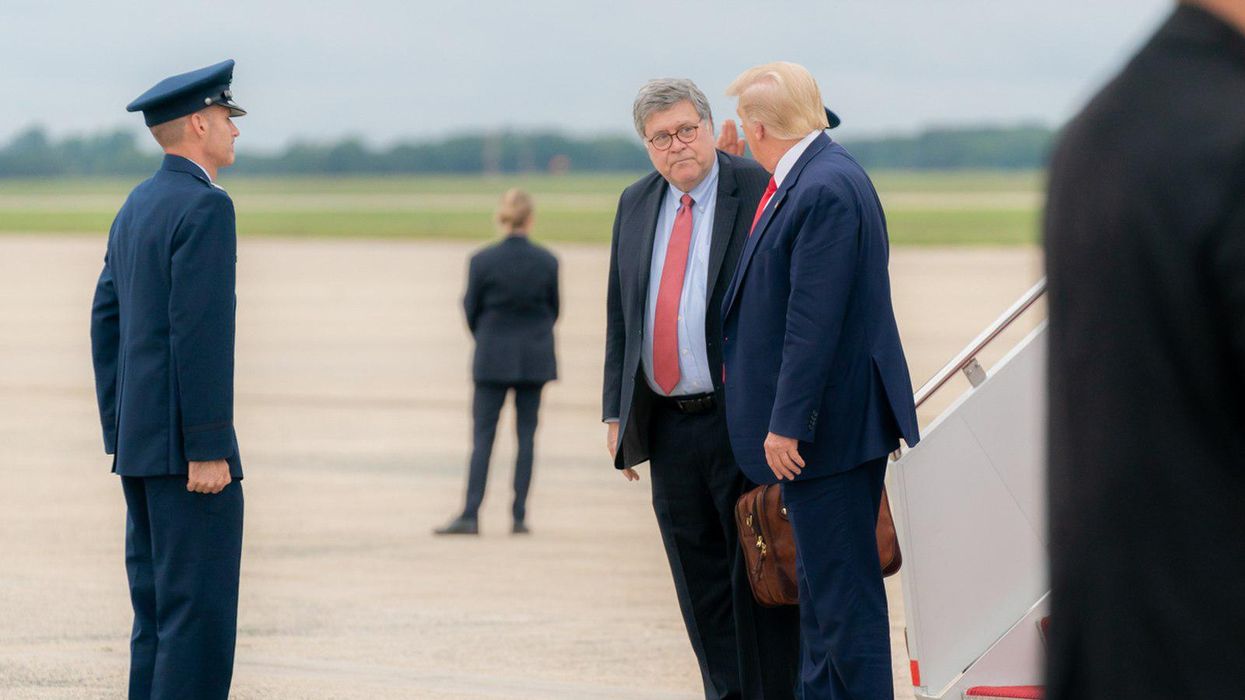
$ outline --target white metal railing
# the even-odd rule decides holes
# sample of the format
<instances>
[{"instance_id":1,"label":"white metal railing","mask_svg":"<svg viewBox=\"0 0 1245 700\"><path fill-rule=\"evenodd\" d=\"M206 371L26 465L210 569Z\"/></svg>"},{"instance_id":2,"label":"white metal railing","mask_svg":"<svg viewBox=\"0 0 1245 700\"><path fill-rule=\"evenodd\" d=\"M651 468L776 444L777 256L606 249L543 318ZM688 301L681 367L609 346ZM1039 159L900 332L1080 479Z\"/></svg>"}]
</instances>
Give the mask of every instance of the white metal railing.
<instances>
[{"instance_id":1,"label":"white metal railing","mask_svg":"<svg viewBox=\"0 0 1245 700\"><path fill-rule=\"evenodd\" d=\"M964 372L974 386L978 386L985 377L984 373L976 359L978 354L991 342L1014 322L1038 300L1046 292L1046 279L1042 278L988 327L919 389L915 395L915 403L918 408L933 394L948 382L958 372Z\"/></svg>"},{"instance_id":2,"label":"white metal railing","mask_svg":"<svg viewBox=\"0 0 1245 700\"><path fill-rule=\"evenodd\" d=\"M1003 332L1045 294L1047 280L1043 277L1020 298L930 379L915 392L914 399L917 408L951 380L957 373L962 371L974 388L986 380L987 374L977 359L981 351ZM891 457L896 458L902 453L898 449Z\"/></svg>"}]
</instances>

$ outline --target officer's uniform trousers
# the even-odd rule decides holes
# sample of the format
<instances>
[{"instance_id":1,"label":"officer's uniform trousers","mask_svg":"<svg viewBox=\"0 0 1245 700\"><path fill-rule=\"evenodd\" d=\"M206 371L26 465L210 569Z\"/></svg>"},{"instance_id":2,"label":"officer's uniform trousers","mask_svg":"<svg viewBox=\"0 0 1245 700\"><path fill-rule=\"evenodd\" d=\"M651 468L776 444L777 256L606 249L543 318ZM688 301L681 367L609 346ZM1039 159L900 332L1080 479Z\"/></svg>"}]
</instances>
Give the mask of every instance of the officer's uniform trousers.
<instances>
[{"instance_id":1,"label":"officer's uniform trousers","mask_svg":"<svg viewBox=\"0 0 1245 700\"><path fill-rule=\"evenodd\" d=\"M120 477L127 505L126 565L134 614L129 692L130 700L220 700L228 697L234 658L243 518L243 491L241 481L235 480L219 494L202 494L186 491L186 475L161 477Z\"/></svg>"}]
</instances>

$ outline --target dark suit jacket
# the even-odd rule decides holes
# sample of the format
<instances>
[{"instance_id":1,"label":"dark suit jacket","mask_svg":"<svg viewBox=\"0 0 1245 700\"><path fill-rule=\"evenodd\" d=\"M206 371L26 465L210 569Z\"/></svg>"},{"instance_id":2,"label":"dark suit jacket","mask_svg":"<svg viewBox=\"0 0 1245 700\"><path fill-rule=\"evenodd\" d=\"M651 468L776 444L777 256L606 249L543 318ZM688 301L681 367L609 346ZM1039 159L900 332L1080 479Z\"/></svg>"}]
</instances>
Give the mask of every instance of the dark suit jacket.
<instances>
[{"instance_id":1,"label":"dark suit jacket","mask_svg":"<svg viewBox=\"0 0 1245 700\"><path fill-rule=\"evenodd\" d=\"M502 384L543 383L557 378L553 328L559 314L558 260L550 252L521 235L512 235L474 254L469 263L468 284L463 303L467 322L476 342L473 364L473 381Z\"/></svg>"},{"instance_id":2,"label":"dark suit jacket","mask_svg":"<svg viewBox=\"0 0 1245 700\"><path fill-rule=\"evenodd\" d=\"M732 446L742 471L757 484L776 481L766 462L763 447L767 432L798 439L806 466L799 478L813 478L849 469L895 450L900 435L912 446L919 440L910 379L891 303L888 269L888 241L883 210L868 176L844 148L822 133L808 146L772 198L742 254L723 306L727 418Z\"/></svg>"},{"instance_id":3,"label":"dark suit jacket","mask_svg":"<svg viewBox=\"0 0 1245 700\"><path fill-rule=\"evenodd\" d=\"M112 224L103 269L96 288L92 312L91 335L97 394L106 451L115 455L113 470L123 476L153 476L188 473L188 461L228 460L233 477L242 475L233 420L236 237L234 207L225 191L213 185L198 166L182 157L167 155L160 170L133 190Z\"/></svg>"},{"instance_id":4,"label":"dark suit jacket","mask_svg":"<svg viewBox=\"0 0 1245 700\"><path fill-rule=\"evenodd\" d=\"M1052 566L1052 619L1049 652L1050 698L1152 697L1211 698L1240 696L1242 655L1245 651L1245 541L1239 535L1245 516L1245 36L1203 10L1182 5L1114 80L1067 127L1052 162L1045 230L1049 292L1049 492Z\"/></svg>"},{"instance_id":5,"label":"dark suit jacket","mask_svg":"<svg viewBox=\"0 0 1245 700\"><path fill-rule=\"evenodd\" d=\"M651 393L642 374L641 356L652 252L660 209L669 183L655 171L629 186L620 198L613 229L608 290L603 402L603 419L619 418L619 445L615 462L619 469L649 460L648 428ZM718 152L719 176L710 252L707 315L705 322L706 347L717 398L721 403L721 322L717 313L753 216L770 175L753 161Z\"/></svg>"}]
</instances>

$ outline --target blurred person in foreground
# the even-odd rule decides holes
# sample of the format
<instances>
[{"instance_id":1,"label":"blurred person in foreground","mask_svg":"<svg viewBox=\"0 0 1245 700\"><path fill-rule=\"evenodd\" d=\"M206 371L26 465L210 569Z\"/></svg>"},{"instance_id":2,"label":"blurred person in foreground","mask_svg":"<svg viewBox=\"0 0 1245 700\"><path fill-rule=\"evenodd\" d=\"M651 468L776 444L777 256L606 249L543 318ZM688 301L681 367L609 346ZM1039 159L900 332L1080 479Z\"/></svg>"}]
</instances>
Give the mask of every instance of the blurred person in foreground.
<instances>
[{"instance_id":1,"label":"blurred person in foreground","mask_svg":"<svg viewBox=\"0 0 1245 700\"><path fill-rule=\"evenodd\" d=\"M511 189L504 194L494 219L504 239L476 253L470 260L464 307L468 326L476 342L473 364L473 441L464 511L450 523L434 531L436 535L478 534L479 509L482 504L499 414L508 392L514 393L518 447L515 467L512 534L528 534L526 503L532 476L534 441L543 384L556 379L556 361L553 329L559 314L558 261L554 255L529 239L534 218L533 198L521 189Z\"/></svg>"},{"instance_id":2,"label":"blurred person in foreground","mask_svg":"<svg viewBox=\"0 0 1245 700\"><path fill-rule=\"evenodd\" d=\"M880 700L894 697L887 603L877 549L876 526L888 456L903 439L912 446L919 440L910 378L892 306L888 270L888 236L882 207L868 175L846 150L824 134L828 117L815 79L800 65L778 61L744 71L730 86L747 144L756 159L772 176L751 220L752 227L722 305L727 425L736 460L747 478L757 483L780 483L796 546L802 650L801 679L803 700Z\"/></svg>"},{"instance_id":3,"label":"blurred person in foreground","mask_svg":"<svg viewBox=\"0 0 1245 700\"><path fill-rule=\"evenodd\" d=\"M1051 165L1045 231L1049 293L1049 509L1052 588L1047 697L1056 700L1155 698L1202 699L1240 697L1245 651L1245 543L1238 534L1245 519L1245 0L1182 2L1146 45L1066 128Z\"/></svg>"},{"instance_id":4,"label":"blurred person in foreground","mask_svg":"<svg viewBox=\"0 0 1245 700\"><path fill-rule=\"evenodd\" d=\"M649 461L653 504L686 628L701 672L706 698L778 699L795 697L798 663L798 618L795 609L764 609L752 597L734 519L735 500L752 485L737 470L726 435L722 396L721 334L718 310L767 176L755 162L715 151L713 122L707 98L690 80L661 78L644 84L633 101L633 119L655 170L628 187L621 195L614 223L608 282L603 404L609 454L627 481L639 480L635 465Z\"/></svg>"},{"instance_id":5,"label":"blurred person in foreground","mask_svg":"<svg viewBox=\"0 0 1245 700\"><path fill-rule=\"evenodd\" d=\"M219 170L234 163L234 141L239 133L231 119L246 113L231 100L233 60L163 80L126 107L140 112L165 155L160 170L133 190L113 222L92 308L91 336L97 393L106 453L114 455L113 471L119 475L127 506L126 565L134 615L129 683L130 700L223 699L229 695L234 658L243 516L242 469L233 422L236 236L234 207L229 196L215 181Z\"/></svg>"}]
</instances>

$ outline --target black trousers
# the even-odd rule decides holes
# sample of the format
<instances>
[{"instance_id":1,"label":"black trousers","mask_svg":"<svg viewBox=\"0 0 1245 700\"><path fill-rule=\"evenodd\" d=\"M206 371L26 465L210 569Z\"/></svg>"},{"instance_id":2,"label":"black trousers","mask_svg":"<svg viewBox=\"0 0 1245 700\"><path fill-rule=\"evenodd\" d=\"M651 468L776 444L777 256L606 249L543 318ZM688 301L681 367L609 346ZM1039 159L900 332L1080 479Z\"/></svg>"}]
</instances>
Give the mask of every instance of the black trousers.
<instances>
[{"instance_id":1,"label":"black trousers","mask_svg":"<svg viewBox=\"0 0 1245 700\"><path fill-rule=\"evenodd\" d=\"M653 504L673 577L685 625L701 671L707 699L775 700L795 698L799 675L800 629L798 607L764 608L756 603L750 589L733 514L736 500L751 485L738 469L732 454L721 408L707 414L686 415L659 401L654 402L649 436Z\"/></svg>"},{"instance_id":2,"label":"black trousers","mask_svg":"<svg viewBox=\"0 0 1245 700\"><path fill-rule=\"evenodd\" d=\"M186 475L161 477L121 477L127 507L126 566L134 615L129 686L129 700L223 700L229 696L234 659L243 517L242 482L234 481L219 494L211 495L188 492Z\"/></svg>"},{"instance_id":3,"label":"black trousers","mask_svg":"<svg viewBox=\"0 0 1245 700\"><path fill-rule=\"evenodd\" d=\"M531 481L534 456L534 442L543 383L500 384L480 382L476 383L473 401L473 448L470 461L464 517L476 519L483 500L499 414L508 392L513 389L516 414L516 427L518 447L514 475L514 499L512 509L513 518L516 522L523 521L526 515L526 503Z\"/></svg>"}]
</instances>

